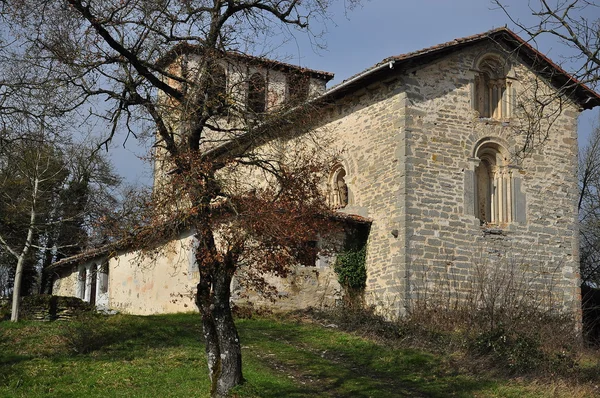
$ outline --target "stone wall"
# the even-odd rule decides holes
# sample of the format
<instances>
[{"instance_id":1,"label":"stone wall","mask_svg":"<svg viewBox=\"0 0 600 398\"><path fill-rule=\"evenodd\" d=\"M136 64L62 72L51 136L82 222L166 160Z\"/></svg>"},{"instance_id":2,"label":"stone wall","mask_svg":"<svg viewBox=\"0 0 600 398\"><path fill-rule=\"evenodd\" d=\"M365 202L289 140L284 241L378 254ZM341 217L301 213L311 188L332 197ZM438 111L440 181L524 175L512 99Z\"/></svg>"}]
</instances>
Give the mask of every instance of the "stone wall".
<instances>
[{"instance_id":1,"label":"stone wall","mask_svg":"<svg viewBox=\"0 0 600 398\"><path fill-rule=\"evenodd\" d=\"M189 231L178 239L167 243L151 253L124 252L108 260L108 308L129 314L142 315L197 311L195 303L196 286L199 281L199 274L194 259L194 239ZM309 307L322 308L335 306L341 299L341 288L334 273L330 259L321 258L314 267L299 267L293 270L287 279L267 276L267 281L277 289L275 302L257 292L239 288L240 284L236 279L232 284L232 299L237 303L244 304L251 303L255 308L266 307L275 311L284 311ZM87 265L82 263L79 267L63 270L60 278L55 281L54 294L68 296L77 296L78 276L77 269ZM236 276L243 277L243 270ZM97 258L90 262L98 262Z\"/></svg>"},{"instance_id":2,"label":"stone wall","mask_svg":"<svg viewBox=\"0 0 600 398\"><path fill-rule=\"evenodd\" d=\"M67 267L56 271L55 279L54 279L52 291L54 295L61 296L66 296L77 297L78 275L76 266L71 267Z\"/></svg>"},{"instance_id":3,"label":"stone wall","mask_svg":"<svg viewBox=\"0 0 600 398\"><path fill-rule=\"evenodd\" d=\"M350 204L341 211L368 217L373 220L368 244L366 301L390 317L404 314L414 301L429 294L438 293L464 299L482 279L499 270L512 274L539 301L546 300L547 306L576 313L578 306L578 251L575 202L577 193L576 170L577 143L576 139L577 107L569 101L563 102L560 114L552 124L546 142L522 159L516 157L506 160L512 163L519 211L515 220L505 225L482 226L473 209L473 195L466 183L476 167L473 152L478 141L489 136L502 143L513 156L524 146L523 136L515 133L521 121L516 117L499 121L480 118L472 102L475 76L474 61L490 50L502 55L502 50L484 43L436 60L428 64L397 71L396 75L350 94L336 104L322 127L318 130L324 139L333 137L335 146L340 150L350 197ZM517 95L514 106L527 101L533 81L545 91L552 90L517 59L511 57L508 74Z\"/></svg>"},{"instance_id":4,"label":"stone wall","mask_svg":"<svg viewBox=\"0 0 600 398\"><path fill-rule=\"evenodd\" d=\"M382 312L392 311L391 316L397 315L398 309L405 300L405 235L399 232L405 228L405 181L404 183L406 143L404 132L406 109L406 96L397 80L385 84L377 83L372 86L364 88L337 104L329 115L328 122L318 130L323 137L335 139L332 145L340 151L341 162L347 172L345 178L349 192L349 205L340 211L369 218L372 222L368 243L368 250L366 263L367 273L367 284L365 297L368 304L376 305Z\"/></svg>"},{"instance_id":5,"label":"stone wall","mask_svg":"<svg viewBox=\"0 0 600 398\"><path fill-rule=\"evenodd\" d=\"M238 280L234 279L232 289L232 299L237 304L249 304L256 308L264 308L275 311L292 311L311 307L320 309L333 308L341 302L343 295L342 288L338 282L332 264L318 264L314 267L299 266L291 270L287 278L283 278L268 276L264 279L276 289L276 293L272 298L259 293L254 290L241 287Z\"/></svg>"},{"instance_id":6,"label":"stone wall","mask_svg":"<svg viewBox=\"0 0 600 398\"><path fill-rule=\"evenodd\" d=\"M407 295L414 300L425 291L451 289L458 293L469 293L480 269L494 270L500 267L526 281L539 300L549 299L548 305L570 312L578 307L578 250L576 222L576 204L577 192L576 169L577 144L576 127L578 112L572 103L564 103L561 115L553 122L547 141L521 159L524 137L515 133L516 118L500 121L479 118L472 105L475 58L493 48L485 44L448 56L414 72L408 71L402 79L409 103L405 135L407 139L406 176L406 202L407 210L406 247L409 266ZM524 220L484 228L469 208L471 204L465 201L465 173L474 171L473 153L476 143L487 136L505 144L516 166L513 172L518 176L525 199L519 206L524 206ZM525 101L535 76L513 57L511 75L515 76L515 89L518 94L517 101Z\"/></svg>"}]
</instances>

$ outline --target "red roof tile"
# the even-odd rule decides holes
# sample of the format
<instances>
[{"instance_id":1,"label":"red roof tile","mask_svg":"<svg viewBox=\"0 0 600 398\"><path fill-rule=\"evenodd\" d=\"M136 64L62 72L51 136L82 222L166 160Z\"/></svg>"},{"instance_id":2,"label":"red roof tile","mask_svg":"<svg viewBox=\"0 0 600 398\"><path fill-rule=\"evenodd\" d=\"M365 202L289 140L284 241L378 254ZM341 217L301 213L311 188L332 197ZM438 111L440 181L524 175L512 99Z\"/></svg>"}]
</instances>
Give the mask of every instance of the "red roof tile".
<instances>
[{"instance_id":1,"label":"red roof tile","mask_svg":"<svg viewBox=\"0 0 600 398\"><path fill-rule=\"evenodd\" d=\"M517 56L526 57L531 67L541 70L547 67L551 67L552 73L545 73L550 79L554 85L560 88L573 87L571 95L575 97L584 109L590 109L600 104L600 95L572 76L505 26L482 33L457 39L419 50L386 58L369 68L349 78L329 89L325 96L331 93L345 91L347 86L358 88L365 84L369 77L375 79L372 75L376 72L385 70L384 66L391 63L428 62L431 57L444 55L450 51L485 40L501 41L508 44L515 50L519 50Z\"/></svg>"}]
</instances>

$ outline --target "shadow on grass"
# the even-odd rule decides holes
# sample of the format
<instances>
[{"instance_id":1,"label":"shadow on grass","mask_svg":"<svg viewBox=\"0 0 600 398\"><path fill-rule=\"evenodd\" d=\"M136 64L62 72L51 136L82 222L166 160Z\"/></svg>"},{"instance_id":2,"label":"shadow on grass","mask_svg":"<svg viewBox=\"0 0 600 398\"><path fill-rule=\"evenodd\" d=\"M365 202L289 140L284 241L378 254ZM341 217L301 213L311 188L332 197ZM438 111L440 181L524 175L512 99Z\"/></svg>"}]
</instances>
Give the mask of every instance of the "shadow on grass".
<instances>
[{"instance_id":1,"label":"shadow on grass","mask_svg":"<svg viewBox=\"0 0 600 398\"><path fill-rule=\"evenodd\" d=\"M491 386L493 381L478 380L452 372L434 357L417 351L390 349L336 330L288 321L280 323L271 319L237 320L243 348L244 370L248 383L239 389L239 396L267 397L400 397L404 396L421 397L471 396ZM197 314L176 314L155 316L121 316L92 318L69 323L48 323L37 329L26 342L17 334L24 329L15 329L0 346L0 384L17 387L21 379L26 379L26 362L35 360L39 352L57 365L54 369L55 377L59 378L63 369L86 366L89 362L106 361L117 366L122 361L126 361L132 373L138 376L144 371L152 373L135 362L130 365L129 360L150 358L155 362L163 359L157 353L160 349L175 347L182 355L159 367L170 367L173 372L180 367L180 361L189 362L190 356L200 364L199 350L203 351L201 323ZM66 339L69 333L83 339L82 353L78 353ZM63 345L46 351L40 350L39 345L50 345L53 337L60 334L64 339L56 339ZM48 381L48 385L54 387L51 383L65 383L61 381ZM33 385L35 381L30 379L28 385ZM185 380L189 379L189 374L185 372ZM155 380L157 376L152 375L149 380Z\"/></svg>"},{"instance_id":2,"label":"shadow on grass","mask_svg":"<svg viewBox=\"0 0 600 398\"><path fill-rule=\"evenodd\" d=\"M242 322L240 329L246 351L245 363L251 362L258 368L271 373L277 378L288 378L292 383L277 382L271 378L261 377L250 381L257 394L262 397L300 397L311 396L334 397L400 397L404 396L419 397L473 396L475 392L492 387L495 382L475 379L457 374L443 367L435 357L412 350L393 350L343 333L305 325L281 324L271 321L265 322Z\"/></svg>"},{"instance_id":3,"label":"shadow on grass","mask_svg":"<svg viewBox=\"0 0 600 398\"><path fill-rule=\"evenodd\" d=\"M129 360L139 357L144 357L149 349L157 349L177 346L182 347L192 346L196 347L201 343L202 335L199 317L192 314L173 314L175 315L143 316L86 317L63 325L60 330L66 342L68 351L72 354L87 354L93 352L100 356L107 355L115 359L125 359Z\"/></svg>"},{"instance_id":4,"label":"shadow on grass","mask_svg":"<svg viewBox=\"0 0 600 398\"><path fill-rule=\"evenodd\" d=\"M4 353L0 353L0 386L6 386L17 383L23 378L22 370L18 365L24 362L30 361L33 358L30 356L21 355L17 355L10 353L6 353L2 352ZM0 347L1 350L4 347Z\"/></svg>"}]
</instances>

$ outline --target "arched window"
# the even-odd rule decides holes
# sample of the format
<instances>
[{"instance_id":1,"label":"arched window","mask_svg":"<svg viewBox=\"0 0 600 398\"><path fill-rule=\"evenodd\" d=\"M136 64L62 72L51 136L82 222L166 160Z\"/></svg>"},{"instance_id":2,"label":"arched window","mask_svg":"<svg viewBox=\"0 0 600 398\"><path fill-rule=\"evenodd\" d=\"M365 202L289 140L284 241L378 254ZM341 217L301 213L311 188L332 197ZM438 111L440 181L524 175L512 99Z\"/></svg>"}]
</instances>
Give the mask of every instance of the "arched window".
<instances>
[{"instance_id":1,"label":"arched window","mask_svg":"<svg viewBox=\"0 0 600 398\"><path fill-rule=\"evenodd\" d=\"M345 180L346 172L342 165L337 165L333 170L330 176L329 186L330 194L330 203L331 207L335 209L347 207L348 203L348 198L349 194L348 187Z\"/></svg>"},{"instance_id":2,"label":"arched window","mask_svg":"<svg viewBox=\"0 0 600 398\"><path fill-rule=\"evenodd\" d=\"M505 63L495 56L490 55L482 58L478 63L476 67L478 74L475 79L475 90L474 107L479 113L480 117L487 118L501 119L511 117L512 108L512 83L507 78L507 74L505 70Z\"/></svg>"},{"instance_id":3,"label":"arched window","mask_svg":"<svg viewBox=\"0 0 600 398\"><path fill-rule=\"evenodd\" d=\"M250 78L248 84L248 95L247 110L255 114L260 114L265 112L266 108L266 87L265 80L260 73L254 73Z\"/></svg>"},{"instance_id":4,"label":"arched window","mask_svg":"<svg viewBox=\"0 0 600 398\"><path fill-rule=\"evenodd\" d=\"M500 226L514 221L525 222L525 198L521 190L521 182L518 169L509 163L509 155L505 148L498 143L488 140L484 140L476 149L475 156L476 166L474 172L473 194L475 215L482 224L492 224Z\"/></svg>"}]
</instances>

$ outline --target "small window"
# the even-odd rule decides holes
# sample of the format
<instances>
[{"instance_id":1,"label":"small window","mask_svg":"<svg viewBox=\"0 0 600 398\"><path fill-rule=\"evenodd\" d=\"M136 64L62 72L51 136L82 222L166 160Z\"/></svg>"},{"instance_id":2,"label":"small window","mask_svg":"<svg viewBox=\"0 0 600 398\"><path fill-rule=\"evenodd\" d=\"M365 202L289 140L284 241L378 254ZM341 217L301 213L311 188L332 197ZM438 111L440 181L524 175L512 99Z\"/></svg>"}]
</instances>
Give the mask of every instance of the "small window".
<instances>
[{"instance_id":1,"label":"small window","mask_svg":"<svg viewBox=\"0 0 600 398\"><path fill-rule=\"evenodd\" d=\"M78 276L77 297L83 300L85 300L86 293L87 277L87 271L85 267L80 267L79 269Z\"/></svg>"},{"instance_id":2,"label":"small window","mask_svg":"<svg viewBox=\"0 0 600 398\"><path fill-rule=\"evenodd\" d=\"M99 279L99 293L103 294L108 292L108 263L104 262L100 268L98 269Z\"/></svg>"},{"instance_id":3,"label":"small window","mask_svg":"<svg viewBox=\"0 0 600 398\"><path fill-rule=\"evenodd\" d=\"M254 114L260 114L265 112L266 108L266 86L264 77L259 73L254 73L250 78L248 84L248 98L247 107L248 111Z\"/></svg>"},{"instance_id":4,"label":"small window","mask_svg":"<svg viewBox=\"0 0 600 398\"><path fill-rule=\"evenodd\" d=\"M307 241L301 245L297 252L296 256L300 264L306 267L313 267L317 265L318 254L319 250L318 243L317 241Z\"/></svg>"},{"instance_id":5,"label":"small window","mask_svg":"<svg viewBox=\"0 0 600 398\"><path fill-rule=\"evenodd\" d=\"M338 209L343 208L347 206L349 202L349 192L348 187L345 180L346 176L346 172L343 166L337 165L333 170L330 176L329 186L330 196L329 200L331 208Z\"/></svg>"},{"instance_id":6,"label":"small window","mask_svg":"<svg viewBox=\"0 0 600 398\"><path fill-rule=\"evenodd\" d=\"M505 69L505 63L500 61L496 56L487 56L480 60L477 65L478 74L475 79L475 90L474 107L482 118L505 119L511 116L512 110L512 83L507 79L507 75Z\"/></svg>"},{"instance_id":7,"label":"small window","mask_svg":"<svg viewBox=\"0 0 600 398\"><path fill-rule=\"evenodd\" d=\"M296 73L292 73L287 76L288 90L288 100L290 103L295 105L304 102L308 98L309 88L309 77L307 76Z\"/></svg>"},{"instance_id":8,"label":"small window","mask_svg":"<svg viewBox=\"0 0 600 398\"><path fill-rule=\"evenodd\" d=\"M474 171L474 181L473 188L475 216L479 219L482 225L489 224L500 226L516 221L525 222L525 198L521 190L521 182L517 168L510 164L508 152L500 144L485 140L476 150L476 159L478 163Z\"/></svg>"}]
</instances>

